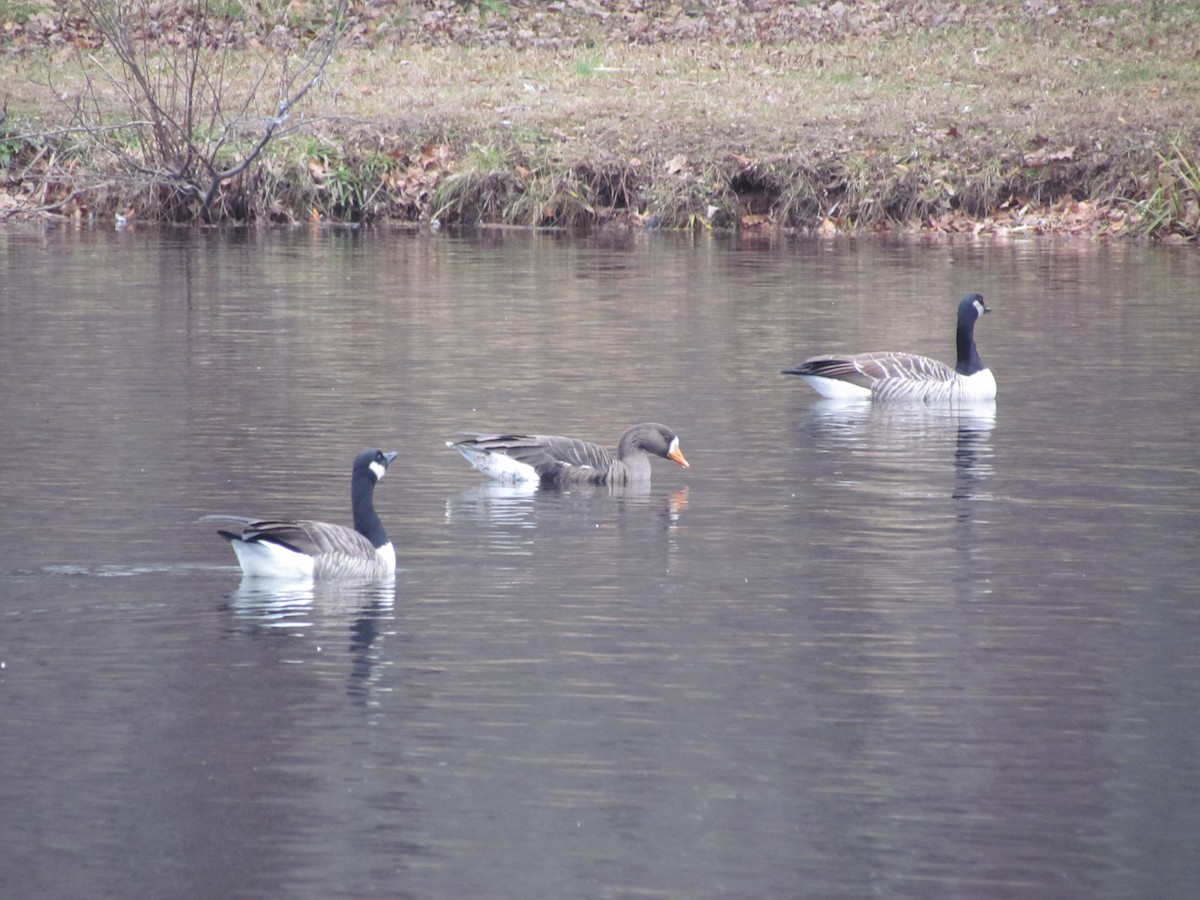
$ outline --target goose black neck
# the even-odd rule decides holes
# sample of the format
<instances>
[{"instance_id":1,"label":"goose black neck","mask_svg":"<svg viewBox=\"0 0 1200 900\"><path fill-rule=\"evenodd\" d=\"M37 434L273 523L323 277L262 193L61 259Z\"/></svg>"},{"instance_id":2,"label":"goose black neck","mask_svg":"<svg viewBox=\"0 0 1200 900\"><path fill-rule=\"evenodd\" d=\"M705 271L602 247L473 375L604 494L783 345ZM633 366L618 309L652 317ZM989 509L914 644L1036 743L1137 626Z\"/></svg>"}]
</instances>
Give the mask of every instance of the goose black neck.
<instances>
[{"instance_id":1,"label":"goose black neck","mask_svg":"<svg viewBox=\"0 0 1200 900\"><path fill-rule=\"evenodd\" d=\"M956 340L957 344L957 358L956 371L960 374L966 376L982 371L985 367L978 353L974 337L974 329L978 314L973 305L965 303L959 311Z\"/></svg>"},{"instance_id":2,"label":"goose black neck","mask_svg":"<svg viewBox=\"0 0 1200 900\"><path fill-rule=\"evenodd\" d=\"M355 471L352 478L352 506L355 529L370 541L375 548L383 547L388 541L384 527L375 510L373 502L373 495L376 479L370 469Z\"/></svg>"}]
</instances>

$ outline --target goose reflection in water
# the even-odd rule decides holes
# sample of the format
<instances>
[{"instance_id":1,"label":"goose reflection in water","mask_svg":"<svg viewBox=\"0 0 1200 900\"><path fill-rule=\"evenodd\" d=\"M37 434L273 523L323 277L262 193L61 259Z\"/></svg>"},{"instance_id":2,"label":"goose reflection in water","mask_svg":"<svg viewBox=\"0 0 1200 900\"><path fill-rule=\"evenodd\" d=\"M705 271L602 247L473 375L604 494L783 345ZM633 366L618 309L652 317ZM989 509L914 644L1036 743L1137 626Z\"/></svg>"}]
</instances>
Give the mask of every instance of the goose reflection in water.
<instances>
[{"instance_id":1,"label":"goose reflection in water","mask_svg":"<svg viewBox=\"0 0 1200 900\"><path fill-rule=\"evenodd\" d=\"M319 615L337 617L369 610L392 609L395 601L395 578L357 583L321 582L308 579L282 580L247 577L243 579L238 588L229 595L228 605L238 619L267 627L307 627L313 623L307 620Z\"/></svg>"},{"instance_id":2,"label":"goose reflection in water","mask_svg":"<svg viewBox=\"0 0 1200 900\"><path fill-rule=\"evenodd\" d=\"M499 556L540 557L560 556L566 564L582 555L612 555L616 558L627 558L630 554L653 553L656 544L662 544L669 555L675 550L675 533L680 529L688 503L688 486L667 493L653 490L649 484L573 486L569 488L531 484L489 482L446 500L444 519L448 526L464 525L462 543L482 540L489 553ZM529 578L528 567L523 563L518 569L506 570L506 579Z\"/></svg>"},{"instance_id":3,"label":"goose reflection in water","mask_svg":"<svg viewBox=\"0 0 1200 900\"><path fill-rule=\"evenodd\" d=\"M968 408L958 411L958 417L955 452L956 486L952 496L956 499L992 500L991 494L983 490L984 483L994 474L993 460L994 453L991 442L991 433L995 426L995 403L985 405L991 409Z\"/></svg>"},{"instance_id":4,"label":"goose reflection in water","mask_svg":"<svg viewBox=\"0 0 1200 900\"><path fill-rule=\"evenodd\" d=\"M928 453L954 438L955 486L951 495L956 499L991 499L982 487L993 473L991 435L996 423L996 401L983 401L951 407L916 407L821 399L811 409L810 430L814 437L825 443L827 452L836 452L830 443L842 444L851 456L862 453L900 461L913 474L939 464Z\"/></svg>"},{"instance_id":5,"label":"goose reflection in water","mask_svg":"<svg viewBox=\"0 0 1200 900\"><path fill-rule=\"evenodd\" d=\"M461 518L476 523L513 526L532 529L538 527L538 511L550 509L594 509L596 502L615 501L620 509L627 505L650 506L654 495L650 485L645 483L621 486L578 486L567 489L539 486L537 482L502 483L490 482L465 491L456 498L447 500L445 506L445 521L449 524ZM667 495L659 495L664 505L664 513L673 527L687 507L688 487L685 486Z\"/></svg>"},{"instance_id":6,"label":"goose reflection in water","mask_svg":"<svg viewBox=\"0 0 1200 900\"><path fill-rule=\"evenodd\" d=\"M315 649L310 641L295 646L300 663L308 651L322 652L321 644L328 643L334 653L348 653L349 668L345 691L358 704L364 704L380 674L381 644L389 630L380 624L391 620L396 588L394 579L358 583L324 582L308 580L285 581L248 577L227 599L239 625L238 631L249 636L310 634L320 640ZM344 671L335 667L326 671Z\"/></svg>"}]
</instances>

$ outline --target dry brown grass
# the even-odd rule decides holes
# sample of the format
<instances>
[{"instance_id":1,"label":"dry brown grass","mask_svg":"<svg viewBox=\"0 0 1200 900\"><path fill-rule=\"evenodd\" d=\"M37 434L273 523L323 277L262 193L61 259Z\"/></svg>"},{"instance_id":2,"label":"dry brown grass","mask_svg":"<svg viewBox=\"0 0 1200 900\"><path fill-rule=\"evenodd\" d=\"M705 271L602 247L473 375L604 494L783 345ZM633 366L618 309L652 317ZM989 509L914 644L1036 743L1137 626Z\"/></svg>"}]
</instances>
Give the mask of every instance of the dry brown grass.
<instances>
[{"instance_id":1,"label":"dry brown grass","mask_svg":"<svg viewBox=\"0 0 1200 900\"><path fill-rule=\"evenodd\" d=\"M539 41L532 4L454 7L462 21L437 31L423 17L446 4L382 4L399 24L355 34L291 122L295 132L270 144L263 169L240 185L246 218L396 219L555 225L625 222L683 226L855 229L888 226L1023 228L1058 208L1074 230L1129 231L1139 222L1136 205L1159 189L1159 166L1176 148L1194 160L1200 130L1200 9L1188 3L1059 3L1051 16L1037 4L862 4L858 21L835 23L827 3L822 19L793 4L765 4L757 19L737 4L708 3L709 15L691 16L665 4L602 4L610 18L582 20ZM106 51L38 45L0 55L0 78L8 95L8 132L26 136L6 169L9 205L41 203L92 181L112 183L113 173L79 141L45 137L66 119L62 100L83 90L85 70ZM110 187L102 202L81 194L76 210L157 215L152 194ZM279 58L266 45L251 42L233 52L248 69ZM1076 206L1088 200L1096 216L1082 227ZM35 162L58 180L48 191ZM647 27L645 9L661 10Z\"/></svg>"}]
</instances>

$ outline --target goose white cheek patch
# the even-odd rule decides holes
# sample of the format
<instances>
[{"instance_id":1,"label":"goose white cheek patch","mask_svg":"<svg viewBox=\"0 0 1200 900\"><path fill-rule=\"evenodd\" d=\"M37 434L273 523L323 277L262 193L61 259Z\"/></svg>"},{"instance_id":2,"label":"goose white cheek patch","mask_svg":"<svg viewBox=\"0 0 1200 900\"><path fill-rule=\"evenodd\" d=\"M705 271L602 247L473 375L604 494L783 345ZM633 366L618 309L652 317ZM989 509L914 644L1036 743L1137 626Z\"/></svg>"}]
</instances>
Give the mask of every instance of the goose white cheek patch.
<instances>
[{"instance_id":1,"label":"goose white cheek patch","mask_svg":"<svg viewBox=\"0 0 1200 900\"><path fill-rule=\"evenodd\" d=\"M386 473L386 467L374 461L370 463L370 469L375 475L377 480L382 479Z\"/></svg>"}]
</instances>

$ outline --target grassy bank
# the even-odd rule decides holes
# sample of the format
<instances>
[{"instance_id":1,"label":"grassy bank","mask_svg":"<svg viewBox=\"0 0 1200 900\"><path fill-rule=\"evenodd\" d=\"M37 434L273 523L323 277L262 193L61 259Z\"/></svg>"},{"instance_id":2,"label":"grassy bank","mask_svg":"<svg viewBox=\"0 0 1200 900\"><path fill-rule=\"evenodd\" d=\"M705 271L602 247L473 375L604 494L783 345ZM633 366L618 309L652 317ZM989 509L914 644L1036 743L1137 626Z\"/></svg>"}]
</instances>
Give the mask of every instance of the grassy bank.
<instances>
[{"instance_id":1,"label":"grassy bank","mask_svg":"<svg viewBox=\"0 0 1200 900\"><path fill-rule=\"evenodd\" d=\"M664 227L779 228L826 232L872 229L1137 234L1194 241L1200 223L1200 5L1169 2L831 3L635 2L386 2L350 9L342 20L332 6L148 3L95 0L78 7L0 0L0 96L8 116L0 123L0 214L194 221L488 222L538 226L657 225Z\"/></svg>"}]
</instances>

